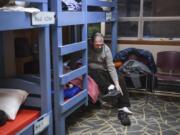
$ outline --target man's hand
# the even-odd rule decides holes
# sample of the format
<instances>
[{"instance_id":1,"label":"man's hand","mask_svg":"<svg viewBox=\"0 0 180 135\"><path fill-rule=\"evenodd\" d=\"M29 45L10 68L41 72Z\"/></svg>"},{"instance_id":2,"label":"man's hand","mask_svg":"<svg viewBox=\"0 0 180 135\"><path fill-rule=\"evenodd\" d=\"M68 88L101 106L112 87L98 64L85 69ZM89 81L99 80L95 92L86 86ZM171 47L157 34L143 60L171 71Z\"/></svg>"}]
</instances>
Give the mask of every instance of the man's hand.
<instances>
[{"instance_id":1,"label":"man's hand","mask_svg":"<svg viewBox=\"0 0 180 135\"><path fill-rule=\"evenodd\" d=\"M116 83L115 81L115 86L118 92L119 91L123 97L123 93L118 81Z\"/></svg>"}]
</instances>

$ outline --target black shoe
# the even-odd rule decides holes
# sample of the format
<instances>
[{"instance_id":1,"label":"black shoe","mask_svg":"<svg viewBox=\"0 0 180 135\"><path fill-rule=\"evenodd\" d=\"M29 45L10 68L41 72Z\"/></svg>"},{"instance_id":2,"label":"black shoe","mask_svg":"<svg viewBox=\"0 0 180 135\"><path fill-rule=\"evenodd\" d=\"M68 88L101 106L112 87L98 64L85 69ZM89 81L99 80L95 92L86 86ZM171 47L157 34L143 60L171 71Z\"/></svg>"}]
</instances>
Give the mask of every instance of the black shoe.
<instances>
[{"instance_id":1,"label":"black shoe","mask_svg":"<svg viewBox=\"0 0 180 135\"><path fill-rule=\"evenodd\" d=\"M121 110L119 111L118 112L118 118L121 122L122 125L126 126L130 126L131 124L131 122L128 116L128 114Z\"/></svg>"},{"instance_id":2,"label":"black shoe","mask_svg":"<svg viewBox=\"0 0 180 135\"><path fill-rule=\"evenodd\" d=\"M106 102L112 102L115 98L116 100L116 97L121 93L115 89L111 89L113 90L109 90L108 93L102 96L102 100Z\"/></svg>"},{"instance_id":3,"label":"black shoe","mask_svg":"<svg viewBox=\"0 0 180 135\"><path fill-rule=\"evenodd\" d=\"M0 110L0 126L2 126L7 122L8 118L4 111Z\"/></svg>"}]
</instances>

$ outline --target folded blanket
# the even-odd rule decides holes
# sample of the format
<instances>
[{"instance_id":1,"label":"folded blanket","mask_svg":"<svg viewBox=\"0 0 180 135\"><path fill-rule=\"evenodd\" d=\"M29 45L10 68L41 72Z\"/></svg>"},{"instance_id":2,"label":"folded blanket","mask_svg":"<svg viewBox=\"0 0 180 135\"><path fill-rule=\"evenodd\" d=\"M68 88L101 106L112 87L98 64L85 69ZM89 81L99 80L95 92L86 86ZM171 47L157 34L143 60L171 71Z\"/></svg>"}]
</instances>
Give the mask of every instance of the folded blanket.
<instances>
[{"instance_id":1,"label":"folded blanket","mask_svg":"<svg viewBox=\"0 0 180 135\"><path fill-rule=\"evenodd\" d=\"M88 77L88 94L92 100L91 99L92 103L96 103L98 99L100 93L99 90L98 86L94 80L89 76ZM82 77L78 77L80 78L77 78L71 81L70 83L72 83L72 84L77 86L81 88L82 90Z\"/></svg>"}]
</instances>

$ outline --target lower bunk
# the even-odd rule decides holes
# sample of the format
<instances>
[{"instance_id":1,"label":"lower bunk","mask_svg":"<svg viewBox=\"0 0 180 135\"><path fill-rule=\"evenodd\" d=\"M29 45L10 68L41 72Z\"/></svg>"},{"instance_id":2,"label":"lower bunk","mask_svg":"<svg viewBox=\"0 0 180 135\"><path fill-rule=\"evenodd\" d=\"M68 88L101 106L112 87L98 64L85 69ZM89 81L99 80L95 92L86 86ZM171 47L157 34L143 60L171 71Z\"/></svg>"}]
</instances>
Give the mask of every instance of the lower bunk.
<instances>
[{"instance_id":1,"label":"lower bunk","mask_svg":"<svg viewBox=\"0 0 180 135\"><path fill-rule=\"evenodd\" d=\"M0 129L0 134L3 135L13 135L19 132L24 128L30 124L37 119L38 119L38 118L40 115L40 111L27 109L20 109L18 113L15 120L8 120L5 125L1 126Z\"/></svg>"},{"instance_id":2,"label":"lower bunk","mask_svg":"<svg viewBox=\"0 0 180 135\"><path fill-rule=\"evenodd\" d=\"M44 134L48 134L49 132L47 131L52 130L52 114L51 110L45 109L48 108L44 102L43 104L42 99L43 95L39 84L31 82L26 80L14 78L10 78L12 79L0 79L0 110L5 112L5 116L7 116L7 118L3 125L0 126L0 135L35 135L40 133ZM4 120L1 117L0 117L0 120Z\"/></svg>"}]
</instances>

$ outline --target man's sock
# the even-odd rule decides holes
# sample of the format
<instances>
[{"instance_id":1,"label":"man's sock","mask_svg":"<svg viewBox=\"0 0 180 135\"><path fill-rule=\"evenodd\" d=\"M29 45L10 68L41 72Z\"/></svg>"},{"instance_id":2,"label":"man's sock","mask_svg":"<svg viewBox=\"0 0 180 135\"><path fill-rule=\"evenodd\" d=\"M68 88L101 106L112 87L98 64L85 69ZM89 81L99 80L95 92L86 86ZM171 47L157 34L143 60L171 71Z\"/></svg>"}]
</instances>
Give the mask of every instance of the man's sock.
<instances>
[{"instance_id":1,"label":"man's sock","mask_svg":"<svg viewBox=\"0 0 180 135\"><path fill-rule=\"evenodd\" d=\"M123 108L119 108L118 111L123 111L127 113L128 114L133 114L132 110L131 112L127 107L121 107Z\"/></svg>"},{"instance_id":2,"label":"man's sock","mask_svg":"<svg viewBox=\"0 0 180 135\"><path fill-rule=\"evenodd\" d=\"M110 86L109 84L108 90L112 90L116 88L115 87L112 83Z\"/></svg>"}]
</instances>

